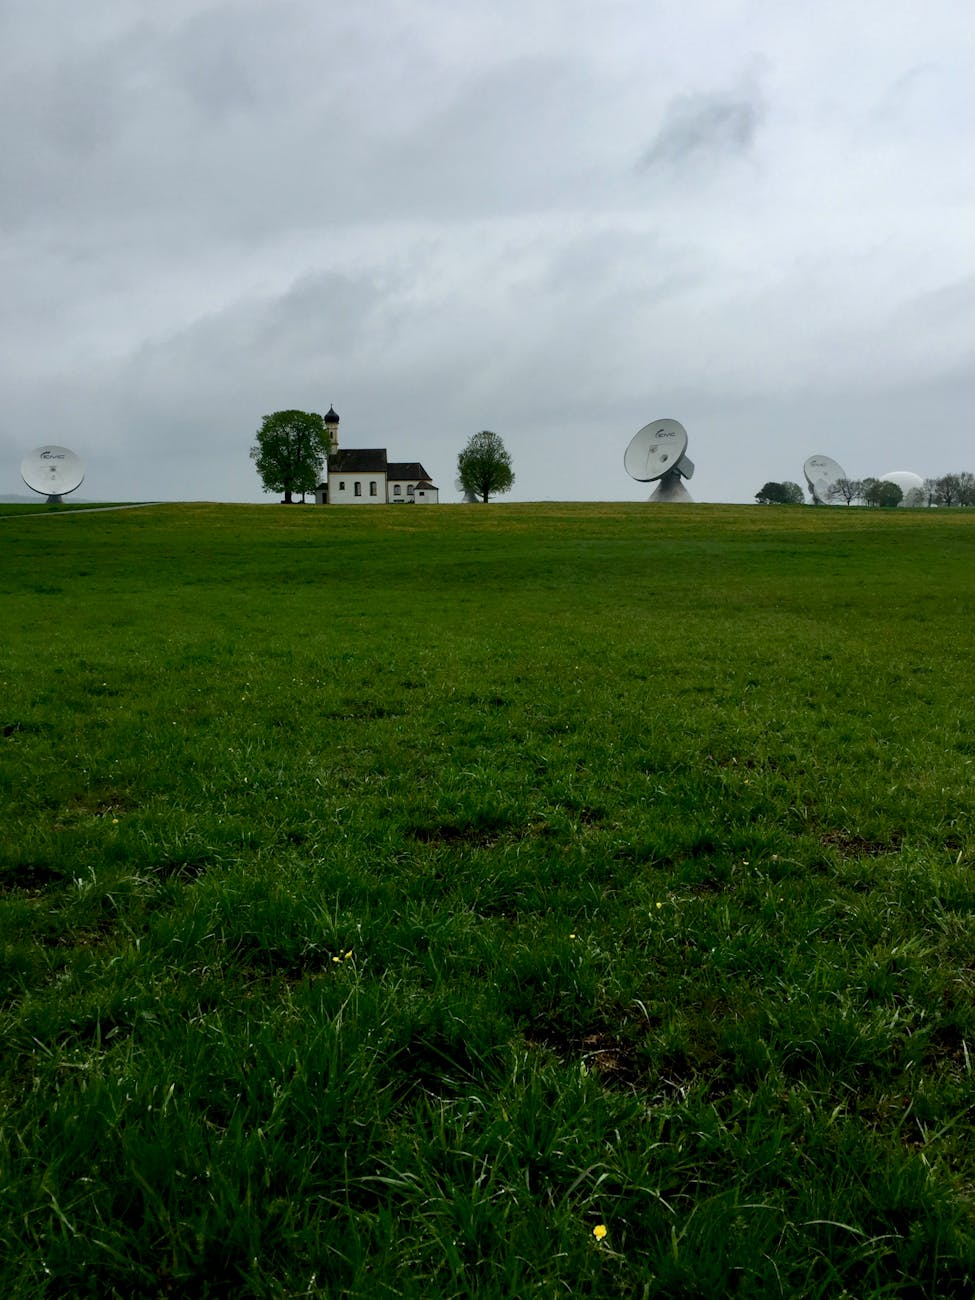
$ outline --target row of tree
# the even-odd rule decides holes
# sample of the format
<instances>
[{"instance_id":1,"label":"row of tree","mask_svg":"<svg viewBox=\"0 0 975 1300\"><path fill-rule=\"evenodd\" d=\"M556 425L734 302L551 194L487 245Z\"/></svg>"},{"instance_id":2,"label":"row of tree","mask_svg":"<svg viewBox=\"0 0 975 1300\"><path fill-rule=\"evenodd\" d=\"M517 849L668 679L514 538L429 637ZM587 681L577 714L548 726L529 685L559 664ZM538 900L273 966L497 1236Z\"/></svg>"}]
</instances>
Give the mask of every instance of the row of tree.
<instances>
[{"instance_id":1,"label":"row of tree","mask_svg":"<svg viewBox=\"0 0 975 1300\"><path fill-rule=\"evenodd\" d=\"M885 480L869 477L862 480L843 478L837 480L830 486L829 499L833 501L843 501L847 506L861 500L865 505L890 508L899 506L905 499L903 490L899 484ZM926 504L920 500L912 500L906 503L914 506ZM908 496L912 496L921 489L912 489Z\"/></svg>"},{"instance_id":2,"label":"row of tree","mask_svg":"<svg viewBox=\"0 0 975 1300\"><path fill-rule=\"evenodd\" d=\"M911 488L906 495L898 484L886 480L869 477L862 479L840 478L831 485L830 499L850 505L860 501L870 506L891 508L903 504L912 507L941 506L975 506L975 475L967 470L924 480L923 487ZM755 496L758 504L803 504L805 497L800 485L790 481L778 482L769 481Z\"/></svg>"},{"instance_id":3,"label":"row of tree","mask_svg":"<svg viewBox=\"0 0 975 1300\"><path fill-rule=\"evenodd\" d=\"M901 495L904 505L913 507L936 506L950 507L975 505L975 474L967 471L961 471L936 478L925 479L922 487L916 487ZM861 499L867 504L884 504L876 501L878 487L895 486L873 478L867 478L862 480L840 479L833 486L832 493L833 499L842 500L849 504Z\"/></svg>"},{"instance_id":4,"label":"row of tree","mask_svg":"<svg viewBox=\"0 0 975 1300\"><path fill-rule=\"evenodd\" d=\"M329 435L320 414L287 409L265 416L250 452L266 492L284 492L284 503L291 504L296 496L313 492L322 479L330 445ZM515 482L511 459L500 436L489 430L472 435L458 457L457 485L467 500L487 503L491 495L507 492Z\"/></svg>"}]
</instances>

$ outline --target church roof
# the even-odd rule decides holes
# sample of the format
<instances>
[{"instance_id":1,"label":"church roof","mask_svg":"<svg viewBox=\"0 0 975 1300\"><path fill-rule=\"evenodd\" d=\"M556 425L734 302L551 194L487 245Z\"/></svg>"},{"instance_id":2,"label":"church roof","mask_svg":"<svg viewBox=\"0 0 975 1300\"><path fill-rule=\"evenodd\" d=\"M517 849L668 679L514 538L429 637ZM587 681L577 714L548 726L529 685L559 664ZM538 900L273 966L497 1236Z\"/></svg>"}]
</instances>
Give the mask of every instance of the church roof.
<instances>
[{"instance_id":1,"label":"church roof","mask_svg":"<svg viewBox=\"0 0 975 1300\"><path fill-rule=\"evenodd\" d=\"M328 457L328 474L341 473L347 474L356 473L383 473L387 471L387 454L385 448L373 448L369 449L342 449L332 452Z\"/></svg>"},{"instance_id":2,"label":"church roof","mask_svg":"<svg viewBox=\"0 0 975 1300\"><path fill-rule=\"evenodd\" d=\"M390 480L422 480L429 481L428 474L419 462L389 462L388 467L388 476Z\"/></svg>"},{"instance_id":3,"label":"church roof","mask_svg":"<svg viewBox=\"0 0 975 1300\"><path fill-rule=\"evenodd\" d=\"M330 405L329 411L323 418L323 422L327 424L334 423L336 424L340 423L338 414L334 410L333 406Z\"/></svg>"}]
</instances>

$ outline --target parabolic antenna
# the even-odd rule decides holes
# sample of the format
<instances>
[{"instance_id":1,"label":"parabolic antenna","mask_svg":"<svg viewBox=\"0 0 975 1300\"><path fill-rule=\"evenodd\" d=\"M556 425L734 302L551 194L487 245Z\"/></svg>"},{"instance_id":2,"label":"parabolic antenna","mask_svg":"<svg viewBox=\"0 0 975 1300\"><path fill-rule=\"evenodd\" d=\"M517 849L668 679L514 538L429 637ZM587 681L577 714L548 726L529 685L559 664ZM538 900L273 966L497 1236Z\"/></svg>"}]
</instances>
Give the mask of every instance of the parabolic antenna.
<instances>
[{"instance_id":1,"label":"parabolic antenna","mask_svg":"<svg viewBox=\"0 0 975 1300\"><path fill-rule=\"evenodd\" d=\"M47 496L49 503L56 503L65 495L77 489L83 480L85 471L83 462L77 454L64 446L46 445L34 449L25 456L21 465L21 474L24 481L33 491Z\"/></svg>"},{"instance_id":2,"label":"parabolic antenna","mask_svg":"<svg viewBox=\"0 0 975 1300\"><path fill-rule=\"evenodd\" d=\"M691 497L681 481L693 477L694 465L685 454L688 440L687 432L677 420L661 419L643 426L632 438L624 455L624 467L631 477L640 482L658 482L658 486L650 500L656 502L690 501Z\"/></svg>"},{"instance_id":3,"label":"parabolic antenna","mask_svg":"<svg viewBox=\"0 0 975 1300\"><path fill-rule=\"evenodd\" d=\"M828 456L816 454L809 457L804 464L804 474L815 504L829 504L835 502L836 498L833 494L832 490L838 480L847 478L846 471L834 460Z\"/></svg>"}]
</instances>

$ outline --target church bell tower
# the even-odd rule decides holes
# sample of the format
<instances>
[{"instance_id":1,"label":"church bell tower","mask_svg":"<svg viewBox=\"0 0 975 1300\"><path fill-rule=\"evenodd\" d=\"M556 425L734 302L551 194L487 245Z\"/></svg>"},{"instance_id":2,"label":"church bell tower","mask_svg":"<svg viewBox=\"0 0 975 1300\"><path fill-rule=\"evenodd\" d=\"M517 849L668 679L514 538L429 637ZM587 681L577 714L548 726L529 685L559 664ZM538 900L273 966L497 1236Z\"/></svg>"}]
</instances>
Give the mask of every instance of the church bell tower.
<instances>
[{"instance_id":1,"label":"church bell tower","mask_svg":"<svg viewBox=\"0 0 975 1300\"><path fill-rule=\"evenodd\" d=\"M334 453L338 448L339 417L330 404L329 412L323 417L323 422L329 441L329 450Z\"/></svg>"}]
</instances>

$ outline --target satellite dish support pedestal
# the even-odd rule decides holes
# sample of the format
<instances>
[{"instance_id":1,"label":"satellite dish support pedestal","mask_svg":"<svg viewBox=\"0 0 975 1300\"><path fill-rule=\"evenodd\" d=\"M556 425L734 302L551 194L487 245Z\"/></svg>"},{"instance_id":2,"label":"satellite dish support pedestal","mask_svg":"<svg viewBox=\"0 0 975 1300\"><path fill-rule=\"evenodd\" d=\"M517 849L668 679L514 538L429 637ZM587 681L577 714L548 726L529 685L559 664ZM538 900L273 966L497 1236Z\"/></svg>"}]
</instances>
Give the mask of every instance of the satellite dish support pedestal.
<instances>
[{"instance_id":1,"label":"satellite dish support pedestal","mask_svg":"<svg viewBox=\"0 0 975 1300\"><path fill-rule=\"evenodd\" d=\"M676 466L660 478L656 489L648 500L653 503L668 503L689 502L693 500L683 483L684 476L681 470L680 466Z\"/></svg>"}]
</instances>

